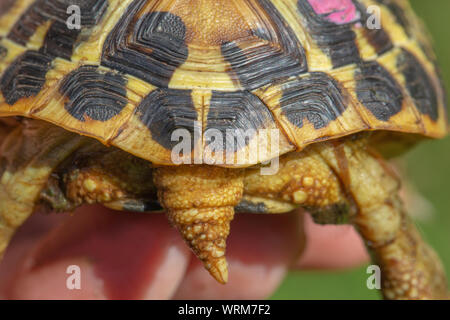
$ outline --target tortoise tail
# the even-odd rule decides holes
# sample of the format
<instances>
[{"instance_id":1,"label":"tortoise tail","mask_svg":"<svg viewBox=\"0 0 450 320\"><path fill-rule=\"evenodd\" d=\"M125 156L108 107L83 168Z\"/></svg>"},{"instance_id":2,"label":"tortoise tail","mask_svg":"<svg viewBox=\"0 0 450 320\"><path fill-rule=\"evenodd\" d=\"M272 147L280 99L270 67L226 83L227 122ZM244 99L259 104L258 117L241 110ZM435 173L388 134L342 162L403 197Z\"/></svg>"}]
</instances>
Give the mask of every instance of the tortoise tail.
<instances>
[{"instance_id":1,"label":"tortoise tail","mask_svg":"<svg viewBox=\"0 0 450 320\"><path fill-rule=\"evenodd\" d=\"M180 167L166 167L157 169L154 176L155 183L158 188L158 198L167 211L170 222L176 227L195 254L203 263L205 267L216 280L221 283L226 283L228 279L227 263L225 258L226 242L230 229L230 223L234 216L234 207L240 202L243 192L243 180L239 170L231 170L217 167L197 166L182 166Z\"/></svg>"}]
</instances>

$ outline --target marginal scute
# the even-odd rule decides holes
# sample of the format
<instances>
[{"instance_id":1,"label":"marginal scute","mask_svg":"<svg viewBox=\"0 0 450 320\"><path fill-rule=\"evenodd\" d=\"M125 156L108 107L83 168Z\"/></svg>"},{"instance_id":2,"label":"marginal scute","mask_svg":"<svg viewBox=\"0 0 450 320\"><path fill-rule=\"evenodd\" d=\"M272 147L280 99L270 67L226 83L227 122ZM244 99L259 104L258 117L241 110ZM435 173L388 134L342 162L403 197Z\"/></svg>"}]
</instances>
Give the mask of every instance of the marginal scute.
<instances>
[{"instance_id":1,"label":"marginal scute","mask_svg":"<svg viewBox=\"0 0 450 320\"><path fill-rule=\"evenodd\" d=\"M300 128L304 126L304 120L306 119L313 124L315 129L319 129L327 126L329 122L334 120L345 111L347 104L346 96L342 91L338 83L331 77L325 73L315 72L304 77L290 81L283 86L283 94L280 100L280 107L282 112L291 123Z\"/></svg>"},{"instance_id":2,"label":"marginal scute","mask_svg":"<svg viewBox=\"0 0 450 320\"><path fill-rule=\"evenodd\" d=\"M127 11L108 37L105 42L102 57L102 65L126 73L133 75L154 85L167 88L171 78L176 69L185 62L188 56L188 50L185 42L186 28L181 18L169 12L151 12L137 19L137 15L139 11L145 4L146 0L136 0L128 7Z\"/></svg>"},{"instance_id":3,"label":"marginal scute","mask_svg":"<svg viewBox=\"0 0 450 320\"><path fill-rule=\"evenodd\" d=\"M397 59L397 67L403 75L405 80L405 85L409 94L413 99L417 108L421 113L429 116L433 121L437 120L439 115L438 106L438 101L435 88L431 79L419 60L410 52L403 48Z\"/></svg>"},{"instance_id":4,"label":"marginal scute","mask_svg":"<svg viewBox=\"0 0 450 320\"><path fill-rule=\"evenodd\" d=\"M362 23L361 19L362 15L358 10L354 20L346 23L336 23L327 19L327 16L323 14L319 14L315 11L310 2L312 0L298 0L297 5L299 13L305 18L304 24L311 36L315 41L320 49L331 58L334 67L337 68L346 65L358 62L360 59L359 51L355 41L356 36L352 28L354 24ZM335 12L328 12L331 14Z\"/></svg>"},{"instance_id":5,"label":"marginal scute","mask_svg":"<svg viewBox=\"0 0 450 320\"><path fill-rule=\"evenodd\" d=\"M273 30L259 28L252 31L252 34L244 39L224 43L221 47L222 54L227 62L229 62L232 68L231 72L235 73L242 87L248 89L252 90L282 78L286 78L307 72L307 62L304 49L298 40L294 32L289 25L286 24L280 14L271 2L267 0L259 0L258 2L265 11L271 22L270 26Z\"/></svg>"},{"instance_id":6,"label":"marginal scute","mask_svg":"<svg viewBox=\"0 0 450 320\"><path fill-rule=\"evenodd\" d=\"M126 89L126 80L120 75L110 72L105 72L99 71L97 66L90 66L86 65L81 67L67 75L63 81L59 90L68 100L65 104L65 109L75 118L83 122L90 119L100 121L107 121L119 114L128 103Z\"/></svg>"},{"instance_id":7,"label":"marginal scute","mask_svg":"<svg viewBox=\"0 0 450 320\"><path fill-rule=\"evenodd\" d=\"M38 94L42 88L45 82L45 77L51 65L52 58L49 56L37 51L32 50L28 50L14 61L5 71L0 81L0 90L4 97L7 104L13 105L20 99L34 96Z\"/></svg>"},{"instance_id":8,"label":"marginal scute","mask_svg":"<svg viewBox=\"0 0 450 320\"><path fill-rule=\"evenodd\" d=\"M253 131L253 134L257 134L257 131L266 128L267 124L272 123L275 121L271 112L259 98L253 94L247 91L231 92L225 92L213 91L208 113L206 131L212 129L219 130L224 138L227 137L227 131L232 132L235 139L227 138L221 146L222 150L215 151L236 151L241 149L249 143L248 139L252 138L251 134L243 142L236 138L241 132L244 137L244 133L249 130ZM213 141L207 141L208 144Z\"/></svg>"},{"instance_id":9,"label":"marginal scute","mask_svg":"<svg viewBox=\"0 0 450 320\"><path fill-rule=\"evenodd\" d=\"M401 111L404 97L403 96L401 87L389 72L376 61L372 61L361 63L355 73L356 87L356 93L359 101L380 121L389 121L390 118Z\"/></svg>"},{"instance_id":10,"label":"marginal scute","mask_svg":"<svg viewBox=\"0 0 450 320\"><path fill-rule=\"evenodd\" d=\"M190 90L158 89L149 94L141 103L137 109L137 114L142 122L151 132L153 140L157 141L160 145L169 150L170 150L181 141L172 141L172 133L178 129L184 130L183 133L188 134L191 140L191 150L193 150L194 146L196 128L195 123L198 119L198 114L196 110L192 99Z\"/></svg>"}]
</instances>

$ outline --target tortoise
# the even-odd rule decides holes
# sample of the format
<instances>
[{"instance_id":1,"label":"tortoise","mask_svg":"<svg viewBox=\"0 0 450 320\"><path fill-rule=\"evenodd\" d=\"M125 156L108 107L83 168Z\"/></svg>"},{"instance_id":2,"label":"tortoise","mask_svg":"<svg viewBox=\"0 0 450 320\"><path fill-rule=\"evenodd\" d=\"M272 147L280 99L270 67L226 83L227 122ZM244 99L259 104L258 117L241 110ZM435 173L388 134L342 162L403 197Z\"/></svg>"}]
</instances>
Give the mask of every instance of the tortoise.
<instances>
[{"instance_id":1,"label":"tortoise","mask_svg":"<svg viewBox=\"0 0 450 320\"><path fill-rule=\"evenodd\" d=\"M214 278L221 283L227 283L226 240L235 211L262 214L282 214L299 207L307 209L319 224L352 223L364 239L382 273L382 294L387 299L446 298L447 294L445 273L437 255L423 240L404 210L398 194L400 181L386 160L403 152L420 140L444 137L447 133L445 94L428 34L406 0L16 0L4 9L0 17L0 110L2 139L0 166L0 253L4 252L15 231L38 207L56 211L70 211L83 204L99 203L112 209L142 212L165 211L169 220Z\"/></svg>"}]
</instances>

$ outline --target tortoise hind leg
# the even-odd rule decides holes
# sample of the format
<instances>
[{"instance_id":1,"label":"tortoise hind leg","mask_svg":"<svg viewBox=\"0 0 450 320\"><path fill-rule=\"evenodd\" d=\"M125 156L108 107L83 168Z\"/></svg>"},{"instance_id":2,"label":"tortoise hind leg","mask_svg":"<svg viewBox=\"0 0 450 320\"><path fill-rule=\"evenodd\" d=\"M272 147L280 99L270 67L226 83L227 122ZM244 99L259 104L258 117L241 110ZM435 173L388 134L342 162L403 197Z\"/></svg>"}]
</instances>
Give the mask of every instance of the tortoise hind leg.
<instances>
[{"instance_id":1,"label":"tortoise hind leg","mask_svg":"<svg viewBox=\"0 0 450 320\"><path fill-rule=\"evenodd\" d=\"M32 213L41 191L46 184L53 169L63 160L82 145L87 139L52 125L35 120L25 120L10 132L3 140L0 150L0 258L5 251L10 240L17 228L21 226Z\"/></svg>"},{"instance_id":2,"label":"tortoise hind leg","mask_svg":"<svg viewBox=\"0 0 450 320\"><path fill-rule=\"evenodd\" d=\"M279 169L276 175L260 175L260 168L252 168L247 170L244 182L244 197L237 210L246 212L276 214L289 212L298 207L306 208L311 214L316 223L325 224L339 224L348 222L352 213L351 206L338 178L325 160L315 151L308 148L299 153L292 153L284 155L279 162Z\"/></svg>"},{"instance_id":3,"label":"tortoise hind leg","mask_svg":"<svg viewBox=\"0 0 450 320\"><path fill-rule=\"evenodd\" d=\"M447 297L447 282L444 270L436 253L424 242L416 228L404 211L398 193L400 184L395 176L389 169L382 159L368 149L366 140L362 139L318 145L317 149L341 179L343 184L359 208L354 220L354 223L365 240L382 272L382 291L385 298L390 299L441 299Z\"/></svg>"}]
</instances>

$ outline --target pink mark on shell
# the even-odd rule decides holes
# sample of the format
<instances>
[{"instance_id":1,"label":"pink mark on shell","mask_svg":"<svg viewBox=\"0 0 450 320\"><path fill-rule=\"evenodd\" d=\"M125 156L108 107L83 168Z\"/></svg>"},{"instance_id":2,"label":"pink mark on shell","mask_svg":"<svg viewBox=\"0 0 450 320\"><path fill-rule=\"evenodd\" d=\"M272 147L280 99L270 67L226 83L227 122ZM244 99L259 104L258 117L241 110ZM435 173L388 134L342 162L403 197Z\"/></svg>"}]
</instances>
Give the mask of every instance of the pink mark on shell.
<instances>
[{"instance_id":1,"label":"pink mark on shell","mask_svg":"<svg viewBox=\"0 0 450 320\"><path fill-rule=\"evenodd\" d=\"M360 12L357 9L352 1L353 0L308 0L314 11L319 15L323 15L325 19L331 22L338 24L345 24L355 22L359 20L361 16Z\"/></svg>"}]
</instances>

